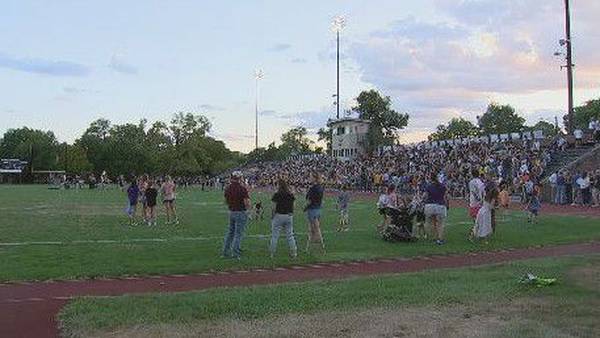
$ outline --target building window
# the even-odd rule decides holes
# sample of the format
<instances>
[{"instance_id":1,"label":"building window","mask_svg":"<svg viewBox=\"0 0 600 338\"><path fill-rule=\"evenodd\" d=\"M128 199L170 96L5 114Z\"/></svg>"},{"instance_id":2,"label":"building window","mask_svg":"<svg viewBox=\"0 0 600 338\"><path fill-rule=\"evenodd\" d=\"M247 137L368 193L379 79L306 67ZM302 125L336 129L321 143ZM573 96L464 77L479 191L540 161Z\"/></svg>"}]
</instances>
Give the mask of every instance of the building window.
<instances>
[{"instance_id":1,"label":"building window","mask_svg":"<svg viewBox=\"0 0 600 338\"><path fill-rule=\"evenodd\" d=\"M337 135L344 135L345 133L345 128L343 127L338 127L337 130Z\"/></svg>"}]
</instances>

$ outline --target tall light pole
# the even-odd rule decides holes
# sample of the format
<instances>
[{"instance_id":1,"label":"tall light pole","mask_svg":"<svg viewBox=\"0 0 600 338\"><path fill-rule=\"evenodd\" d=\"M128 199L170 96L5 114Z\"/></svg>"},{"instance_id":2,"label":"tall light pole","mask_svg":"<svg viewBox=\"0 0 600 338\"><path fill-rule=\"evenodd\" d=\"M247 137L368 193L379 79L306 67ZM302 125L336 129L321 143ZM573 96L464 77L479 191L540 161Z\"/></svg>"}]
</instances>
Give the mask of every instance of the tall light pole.
<instances>
[{"instance_id":1,"label":"tall light pole","mask_svg":"<svg viewBox=\"0 0 600 338\"><path fill-rule=\"evenodd\" d=\"M345 17L341 16L336 16L332 22L332 29L336 35L336 59L337 65L336 69L337 73L336 100L336 116L338 120L340 117L340 58L340 33L346 25L346 21Z\"/></svg>"},{"instance_id":2,"label":"tall light pole","mask_svg":"<svg viewBox=\"0 0 600 338\"><path fill-rule=\"evenodd\" d=\"M570 21L570 11L569 0L564 0L565 4L565 40L561 40L561 44L564 44L566 49L566 64L567 74L568 96L568 113L569 124L567 127L569 134L572 134L574 128L573 111L573 79L572 46L571 40Z\"/></svg>"},{"instance_id":3,"label":"tall light pole","mask_svg":"<svg viewBox=\"0 0 600 338\"><path fill-rule=\"evenodd\" d=\"M255 126L255 149L258 149L259 145L258 140L258 130L259 110L259 81L263 79L264 78L264 74L262 70L258 68L255 72Z\"/></svg>"}]
</instances>

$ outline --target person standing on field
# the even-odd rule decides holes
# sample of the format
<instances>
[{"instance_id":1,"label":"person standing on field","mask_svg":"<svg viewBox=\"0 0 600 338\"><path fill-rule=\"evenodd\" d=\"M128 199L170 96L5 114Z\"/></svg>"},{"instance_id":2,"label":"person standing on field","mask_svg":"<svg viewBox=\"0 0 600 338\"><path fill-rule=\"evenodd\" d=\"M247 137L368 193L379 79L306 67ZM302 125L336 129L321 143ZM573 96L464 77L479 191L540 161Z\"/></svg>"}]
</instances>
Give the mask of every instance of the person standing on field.
<instances>
[{"instance_id":1,"label":"person standing on field","mask_svg":"<svg viewBox=\"0 0 600 338\"><path fill-rule=\"evenodd\" d=\"M241 172L236 171L232 173L231 182L224 191L224 197L229 209L229 228L225 235L222 256L225 258L232 258L241 259L241 244L248 219L247 209L250 210L250 201L248 191L241 183L243 178Z\"/></svg>"},{"instance_id":2,"label":"person standing on field","mask_svg":"<svg viewBox=\"0 0 600 338\"><path fill-rule=\"evenodd\" d=\"M147 188L145 192L146 204L147 213L146 217L148 226L157 226L156 217L156 207L157 203L158 191L155 186L154 182L151 179L147 181Z\"/></svg>"},{"instance_id":3,"label":"person standing on field","mask_svg":"<svg viewBox=\"0 0 600 338\"><path fill-rule=\"evenodd\" d=\"M475 223L478 213L483 204L485 192L485 186L484 182L480 178L480 173L478 169L473 169L472 174L473 178L471 180L468 184L469 192L469 214Z\"/></svg>"},{"instance_id":4,"label":"person standing on field","mask_svg":"<svg viewBox=\"0 0 600 338\"><path fill-rule=\"evenodd\" d=\"M165 181L162 185L161 191L163 198L163 203L165 207L166 217L166 224L171 224L171 220L176 225L180 224L179 223L176 212L175 205L176 193L175 195L176 186L174 182L170 176L166 176Z\"/></svg>"},{"instance_id":5,"label":"person standing on field","mask_svg":"<svg viewBox=\"0 0 600 338\"><path fill-rule=\"evenodd\" d=\"M308 191L306 197L308 204L305 208L309 224L308 239L306 250L308 253L312 243L320 243L323 253L325 252L325 247L320 227L321 212L324 189L321 184L321 179L319 173L313 173L312 178L312 185Z\"/></svg>"},{"instance_id":6,"label":"person standing on field","mask_svg":"<svg viewBox=\"0 0 600 338\"><path fill-rule=\"evenodd\" d=\"M293 210L295 197L290 191L288 184L285 180L281 179L278 184L278 191L273 195L272 200L274 204L272 221L271 225L272 229L272 235L270 245L270 250L271 258L273 258L276 251L278 239L281 231L284 231L289 247L289 251L290 257L295 258L297 257L297 247L293 231Z\"/></svg>"}]
</instances>

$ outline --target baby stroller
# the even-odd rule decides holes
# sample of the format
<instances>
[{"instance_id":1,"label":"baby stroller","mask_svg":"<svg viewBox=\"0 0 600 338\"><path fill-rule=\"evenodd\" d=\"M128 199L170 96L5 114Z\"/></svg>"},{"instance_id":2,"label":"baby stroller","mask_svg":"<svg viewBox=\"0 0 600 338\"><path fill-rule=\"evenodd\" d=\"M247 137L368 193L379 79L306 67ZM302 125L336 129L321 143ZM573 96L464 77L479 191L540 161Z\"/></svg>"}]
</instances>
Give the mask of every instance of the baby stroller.
<instances>
[{"instance_id":1,"label":"baby stroller","mask_svg":"<svg viewBox=\"0 0 600 338\"><path fill-rule=\"evenodd\" d=\"M381 232L382 239L386 241L395 242L401 242L414 241L415 239L412 235L413 221L414 215L411 214L408 208L394 208L386 207L384 210L385 214L390 218L390 224L386 225Z\"/></svg>"}]
</instances>

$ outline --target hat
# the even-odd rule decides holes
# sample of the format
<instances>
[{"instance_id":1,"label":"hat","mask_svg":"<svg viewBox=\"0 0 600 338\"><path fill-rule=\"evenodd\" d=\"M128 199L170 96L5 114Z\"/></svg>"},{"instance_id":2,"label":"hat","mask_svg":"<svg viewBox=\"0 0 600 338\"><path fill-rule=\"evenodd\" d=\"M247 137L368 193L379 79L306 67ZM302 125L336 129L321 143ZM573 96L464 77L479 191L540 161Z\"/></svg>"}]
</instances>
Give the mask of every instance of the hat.
<instances>
[{"instance_id":1,"label":"hat","mask_svg":"<svg viewBox=\"0 0 600 338\"><path fill-rule=\"evenodd\" d=\"M233 172L232 172L231 176L234 178L241 178L243 175L241 171L235 171Z\"/></svg>"}]
</instances>

